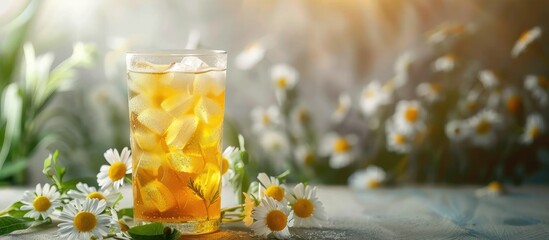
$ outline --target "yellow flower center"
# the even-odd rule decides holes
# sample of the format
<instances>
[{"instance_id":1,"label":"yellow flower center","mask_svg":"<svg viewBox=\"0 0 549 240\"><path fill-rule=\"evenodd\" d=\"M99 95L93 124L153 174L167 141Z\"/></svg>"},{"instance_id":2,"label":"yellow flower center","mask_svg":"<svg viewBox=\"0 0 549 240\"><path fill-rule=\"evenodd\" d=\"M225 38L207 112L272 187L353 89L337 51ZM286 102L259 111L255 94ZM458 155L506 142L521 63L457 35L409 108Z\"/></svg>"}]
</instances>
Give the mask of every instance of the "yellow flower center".
<instances>
[{"instance_id":1,"label":"yellow flower center","mask_svg":"<svg viewBox=\"0 0 549 240\"><path fill-rule=\"evenodd\" d=\"M333 148L334 152L339 153L345 153L349 151L351 147L348 141L344 138L340 137L334 143Z\"/></svg>"},{"instance_id":2,"label":"yellow flower center","mask_svg":"<svg viewBox=\"0 0 549 240\"><path fill-rule=\"evenodd\" d=\"M224 175L228 170L229 166L229 162L226 158L222 158L222 164L221 175Z\"/></svg>"},{"instance_id":3,"label":"yellow flower center","mask_svg":"<svg viewBox=\"0 0 549 240\"><path fill-rule=\"evenodd\" d=\"M94 229L97 224L97 220L96 216L92 213L87 211L82 211L77 214L74 219L74 226L78 231L83 232L89 232Z\"/></svg>"},{"instance_id":4,"label":"yellow flower center","mask_svg":"<svg viewBox=\"0 0 549 240\"><path fill-rule=\"evenodd\" d=\"M514 114L518 113L521 107L521 101L519 97L520 96L514 95L512 97L511 95L507 101L506 106L509 112L514 113Z\"/></svg>"},{"instance_id":5,"label":"yellow flower center","mask_svg":"<svg viewBox=\"0 0 549 240\"><path fill-rule=\"evenodd\" d=\"M441 85L436 83L432 83L431 85L430 83L430 86L433 92L438 93L441 91Z\"/></svg>"},{"instance_id":6,"label":"yellow flower center","mask_svg":"<svg viewBox=\"0 0 549 240\"><path fill-rule=\"evenodd\" d=\"M532 139L534 139L538 137L541 133L541 131L539 127L535 126L533 127L529 130L529 134Z\"/></svg>"},{"instance_id":7,"label":"yellow flower center","mask_svg":"<svg viewBox=\"0 0 549 240\"><path fill-rule=\"evenodd\" d=\"M379 188L380 184L380 182L376 180L371 180L367 182L367 188L371 189L375 189Z\"/></svg>"},{"instance_id":8,"label":"yellow flower center","mask_svg":"<svg viewBox=\"0 0 549 240\"><path fill-rule=\"evenodd\" d=\"M395 134L394 137L394 142L399 145L401 145L406 144L407 140L405 135L401 134Z\"/></svg>"},{"instance_id":9,"label":"yellow flower center","mask_svg":"<svg viewBox=\"0 0 549 240\"><path fill-rule=\"evenodd\" d=\"M520 36L518 41L522 43L526 43L526 42L530 41L531 37L532 39L532 33L530 31L526 31L528 32L525 32Z\"/></svg>"},{"instance_id":10,"label":"yellow flower center","mask_svg":"<svg viewBox=\"0 0 549 240\"><path fill-rule=\"evenodd\" d=\"M375 96L375 92L369 89L366 91L365 90L364 96L367 98L371 98Z\"/></svg>"},{"instance_id":11,"label":"yellow flower center","mask_svg":"<svg viewBox=\"0 0 549 240\"><path fill-rule=\"evenodd\" d=\"M411 123L416 122L417 118L418 120L419 113L417 108L415 107L409 107L405 110L404 115L404 116L407 121Z\"/></svg>"},{"instance_id":12,"label":"yellow flower center","mask_svg":"<svg viewBox=\"0 0 549 240\"><path fill-rule=\"evenodd\" d=\"M33 206L35 210L39 212L43 212L49 209L51 205L51 203L48 197L44 196L41 195L36 198L35 199L33 202Z\"/></svg>"},{"instance_id":13,"label":"yellow flower center","mask_svg":"<svg viewBox=\"0 0 549 240\"><path fill-rule=\"evenodd\" d=\"M276 84L279 89L285 89L287 86L287 79L285 77L281 77L277 79Z\"/></svg>"},{"instance_id":14,"label":"yellow flower center","mask_svg":"<svg viewBox=\"0 0 549 240\"><path fill-rule=\"evenodd\" d=\"M489 183L488 188L489 190L495 192L499 192L503 190L503 187L501 183L497 181L494 181Z\"/></svg>"},{"instance_id":15,"label":"yellow flower center","mask_svg":"<svg viewBox=\"0 0 549 240\"><path fill-rule=\"evenodd\" d=\"M538 79L538 85L543 88L548 89L549 87L549 81L546 77L542 76L539 76Z\"/></svg>"},{"instance_id":16,"label":"yellow flower center","mask_svg":"<svg viewBox=\"0 0 549 240\"><path fill-rule=\"evenodd\" d=\"M273 231L280 231L284 229L286 227L287 223L287 217L285 213L279 210L271 210L267 215L265 219L266 224L272 232Z\"/></svg>"},{"instance_id":17,"label":"yellow flower center","mask_svg":"<svg viewBox=\"0 0 549 240\"><path fill-rule=\"evenodd\" d=\"M455 127L453 131L455 135L459 135L461 133L461 129L458 127L456 127L456 129Z\"/></svg>"},{"instance_id":18,"label":"yellow flower center","mask_svg":"<svg viewBox=\"0 0 549 240\"><path fill-rule=\"evenodd\" d=\"M269 125L271 124L271 120L269 116L265 114L261 117L263 118L261 119L263 124L265 125Z\"/></svg>"},{"instance_id":19,"label":"yellow flower center","mask_svg":"<svg viewBox=\"0 0 549 240\"><path fill-rule=\"evenodd\" d=\"M125 163L121 162L114 162L110 167L108 173L109 178L113 181L116 181L121 179L125 176L126 168L126 167Z\"/></svg>"},{"instance_id":20,"label":"yellow flower center","mask_svg":"<svg viewBox=\"0 0 549 240\"><path fill-rule=\"evenodd\" d=\"M298 217L305 218L309 217L312 215L314 208L314 206L310 200L304 199L299 199L294 203L293 208L294 212Z\"/></svg>"},{"instance_id":21,"label":"yellow flower center","mask_svg":"<svg viewBox=\"0 0 549 240\"><path fill-rule=\"evenodd\" d=\"M99 192L92 192L87 195L87 198L92 199L105 200L105 198L103 194Z\"/></svg>"},{"instance_id":22,"label":"yellow flower center","mask_svg":"<svg viewBox=\"0 0 549 240\"><path fill-rule=\"evenodd\" d=\"M305 155L304 159L304 163L307 165L313 165L315 161L315 157L313 153L309 152Z\"/></svg>"},{"instance_id":23,"label":"yellow flower center","mask_svg":"<svg viewBox=\"0 0 549 240\"><path fill-rule=\"evenodd\" d=\"M268 187L266 190L265 194L280 202L281 201L282 201L285 195L285 190L279 186L271 185L273 186Z\"/></svg>"},{"instance_id":24,"label":"yellow flower center","mask_svg":"<svg viewBox=\"0 0 549 240\"><path fill-rule=\"evenodd\" d=\"M121 231L123 232L127 232L129 230L129 226L124 222L121 220L120 220L117 222L119 226Z\"/></svg>"},{"instance_id":25,"label":"yellow flower center","mask_svg":"<svg viewBox=\"0 0 549 240\"><path fill-rule=\"evenodd\" d=\"M467 104L466 108L467 106L467 108L470 112L474 112L477 108L477 103L473 101L468 101Z\"/></svg>"},{"instance_id":26,"label":"yellow flower center","mask_svg":"<svg viewBox=\"0 0 549 240\"><path fill-rule=\"evenodd\" d=\"M309 121L309 114L308 112L304 110L300 110L298 113L298 120L301 122L305 122Z\"/></svg>"},{"instance_id":27,"label":"yellow flower center","mask_svg":"<svg viewBox=\"0 0 549 240\"><path fill-rule=\"evenodd\" d=\"M476 132L480 134L485 134L489 132L491 128L491 124L487 121L486 120L482 120L477 124L476 128Z\"/></svg>"}]
</instances>

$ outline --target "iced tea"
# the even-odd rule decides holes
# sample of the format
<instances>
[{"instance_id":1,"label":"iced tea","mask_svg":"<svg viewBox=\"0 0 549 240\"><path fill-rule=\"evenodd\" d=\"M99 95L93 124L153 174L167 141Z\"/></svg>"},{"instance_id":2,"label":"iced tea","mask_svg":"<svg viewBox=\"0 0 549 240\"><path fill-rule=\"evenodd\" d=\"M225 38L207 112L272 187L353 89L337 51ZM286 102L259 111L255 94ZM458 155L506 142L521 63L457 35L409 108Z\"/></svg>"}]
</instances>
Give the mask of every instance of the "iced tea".
<instances>
[{"instance_id":1,"label":"iced tea","mask_svg":"<svg viewBox=\"0 0 549 240\"><path fill-rule=\"evenodd\" d=\"M186 233L205 233L217 230L220 222L221 158L221 143L224 112L225 86L225 68L207 67L204 62L194 62L181 66L181 62L166 64L155 64L145 61L133 61L128 69L129 102L133 172L134 216L137 221L146 222L160 222L171 224ZM195 58L190 61L201 61Z\"/></svg>"}]
</instances>

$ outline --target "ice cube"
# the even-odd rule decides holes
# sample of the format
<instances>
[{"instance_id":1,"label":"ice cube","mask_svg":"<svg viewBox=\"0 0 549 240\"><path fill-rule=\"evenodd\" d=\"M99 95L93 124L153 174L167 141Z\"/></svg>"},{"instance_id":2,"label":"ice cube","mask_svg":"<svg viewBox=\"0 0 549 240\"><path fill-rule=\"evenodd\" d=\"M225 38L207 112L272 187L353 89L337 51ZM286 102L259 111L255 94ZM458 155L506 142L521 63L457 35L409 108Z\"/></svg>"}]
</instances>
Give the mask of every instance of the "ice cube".
<instances>
[{"instance_id":1,"label":"ice cube","mask_svg":"<svg viewBox=\"0 0 549 240\"><path fill-rule=\"evenodd\" d=\"M151 103L149 99L145 96L141 94L131 98L129 101L129 108L130 112L140 113L141 112L147 108L151 107Z\"/></svg>"},{"instance_id":2,"label":"ice cube","mask_svg":"<svg viewBox=\"0 0 549 240\"><path fill-rule=\"evenodd\" d=\"M169 98L163 101L161 104L162 109L167 112L173 117L179 117L185 114L192 113L191 111L196 101L196 97L192 95L181 94Z\"/></svg>"},{"instance_id":3,"label":"ice cube","mask_svg":"<svg viewBox=\"0 0 549 240\"><path fill-rule=\"evenodd\" d=\"M204 73L197 74L195 78L194 89L194 93L197 93L203 96L218 96L225 91L225 71L212 71Z\"/></svg>"},{"instance_id":4,"label":"ice cube","mask_svg":"<svg viewBox=\"0 0 549 240\"><path fill-rule=\"evenodd\" d=\"M195 132L198 125L198 120L194 116L190 115L186 115L186 116L175 120L171 123L167 130L166 135L166 142L169 146L174 147L178 149L183 149L186 145Z\"/></svg>"},{"instance_id":5,"label":"ice cube","mask_svg":"<svg viewBox=\"0 0 549 240\"><path fill-rule=\"evenodd\" d=\"M139 113L138 117L138 121L143 125L155 133L161 135L171 122L172 118L168 114L163 111L159 109L153 108L149 108Z\"/></svg>"},{"instance_id":6,"label":"ice cube","mask_svg":"<svg viewBox=\"0 0 549 240\"><path fill-rule=\"evenodd\" d=\"M163 155L158 153L152 152L143 152L139 158L137 162L138 162L137 168L153 169L157 169L161 166L162 162L162 159Z\"/></svg>"},{"instance_id":7,"label":"ice cube","mask_svg":"<svg viewBox=\"0 0 549 240\"><path fill-rule=\"evenodd\" d=\"M132 137L137 145L142 149L147 151L155 149L159 145L160 141L160 136L154 133L144 129L138 128L133 131L133 137Z\"/></svg>"},{"instance_id":8,"label":"ice cube","mask_svg":"<svg viewBox=\"0 0 549 240\"><path fill-rule=\"evenodd\" d=\"M176 201L172 193L169 188L159 181L158 180L154 180L142 187L140 192L144 204L144 208L148 210L157 210L160 212L165 212L176 206Z\"/></svg>"},{"instance_id":9,"label":"ice cube","mask_svg":"<svg viewBox=\"0 0 549 240\"><path fill-rule=\"evenodd\" d=\"M190 56L188 57L184 57L180 62L172 64L172 65L169 69L170 71L177 72L196 72L203 71L209 67L206 63L199 58L194 56Z\"/></svg>"},{"instance_id":10,"label":"ice cube","mask_svg":"<svg viewBox=\"0 0 549 240\"><path fill-rule=\"evenodd\" d=\"M189 73L173 72L172 74L172 78L168 80L166 84L170 86L171 88L175 89L181 93L192 94L195 75L194 73Z\"/></svg>"},{"instance_id":11,"label":"ice cube","mask_svg":"<svg viewBox=\"0 0 549 240\"><path fill-rule=\"evenodd\" d=\"M219 124L223 119L223 108L215 101L211 99L206 97L202 97L198 102L195 107L195 115L199 117L202 121L209 125L219 125Z\"/></svg>"},{"instance_id":12,"label":"ice cube","mask_svg":"<svg viewBox=\"0 0 549 240\"><path fill-rule=\"evenodd\" d=\"M192 173L200 173L203 169L205 164L204 160L201 155L188 154L181 152L171 152L168 157L169 166L174 170L179 172Z\"/></svg>"}]
</instances>

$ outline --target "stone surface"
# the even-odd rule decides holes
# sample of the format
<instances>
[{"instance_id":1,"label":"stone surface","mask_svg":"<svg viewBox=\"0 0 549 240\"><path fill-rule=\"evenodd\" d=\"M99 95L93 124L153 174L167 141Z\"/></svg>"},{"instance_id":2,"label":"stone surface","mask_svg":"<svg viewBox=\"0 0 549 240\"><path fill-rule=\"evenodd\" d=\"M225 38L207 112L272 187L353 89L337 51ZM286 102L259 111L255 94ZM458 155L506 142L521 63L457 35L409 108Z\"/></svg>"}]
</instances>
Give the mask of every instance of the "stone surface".
<instances>
[{"instance_id":1,"label":"stone surface","mask_svg":"<svg viewBox=\"0 0 549 240\"><path fill-rule=\"evenodd\" d=\"M319 197L324 204L330 219L328 226L321 229L292 229L293 239L549 239L549 189L545 187L527 187L510 189L510 194L503 196L478 198L475 194L476 187L451 188L405 187L356 192L342 186L320 186L318 193ZM253 239L250 230L240 223L224 224L222 231L212 234L194 237L188 239ZM56 228L52 227L45 230L38 231L34 229L5 236L0 239L55 239ZM2 188L0 192L0 208L4 208L21 197L25 189ZM224 189L222 197L222 206L229 206L235 203L234 196L229 189ZM123 206L131 206L131 189L123 188L125 198L122 202Z\"/></svg>"}]
</instances>

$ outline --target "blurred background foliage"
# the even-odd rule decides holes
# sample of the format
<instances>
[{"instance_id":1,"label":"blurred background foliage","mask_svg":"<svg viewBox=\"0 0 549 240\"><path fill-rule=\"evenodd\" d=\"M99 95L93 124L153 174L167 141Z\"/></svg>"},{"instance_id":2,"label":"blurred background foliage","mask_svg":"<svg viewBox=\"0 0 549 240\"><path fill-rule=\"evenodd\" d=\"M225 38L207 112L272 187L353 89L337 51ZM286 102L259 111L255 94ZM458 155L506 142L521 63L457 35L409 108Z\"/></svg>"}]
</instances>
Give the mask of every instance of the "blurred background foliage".
<instances>
[{"instance_id":1,"label":"blurred background foliage","mask_svg":"<svg viewBox=\"0 0 549 240\"><path fill-rule=\"evenodd\" d=\"M492 180L542 182L549 181L549 158L547 134L543 132L528 144L523 143L522 136L527 129L528 117L536 112L546 125L549 112L541 99L548 88L533 90L525 86L527 76L549 76L549 39L546 35L549 25L544 19L549 13L549 2L533 0L451 1L396 0L340 1L250 1L240 0L218 1L129 1L83 0L7 1L0 4L0 87L2 94L0 182L21 184L39 182L41 161L56 148L68 166L68 176L93 176L102 161L102 154L107 148L129 146L129 140L125 67L125 52L137 49L215 48L229 50L225 136L225 145L237 145L236 133L244 133L251 156L251 172L265 171L273 175L292 169L289 180L344 184L351 173L371 165L376 165L387 171L389 182L485 183ZM456 142L447 135L448 124L456 119L468 130L486 118L494 127L490 144L478 144L474 134ZM421 123L402 134L415 140L407 147L390 144L400 127L399 109L417 103ZM542 33L519 56L513 57L511 52L521 34L538 26ZM484 69L497 76L497 87L487 87L479 78ZM365 100L367 89L386 94L375 100ZM468 102L476 103L475 109L466 108ZM335 154L349 151L349 158ZM518 99L515 105L508 103L509 98ZM263 115L271 117L268 124ZM343 136L347 142L338 141Z\"/></svg>"}]
</instances>

